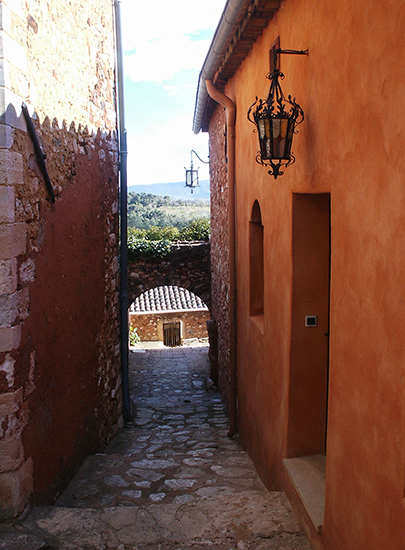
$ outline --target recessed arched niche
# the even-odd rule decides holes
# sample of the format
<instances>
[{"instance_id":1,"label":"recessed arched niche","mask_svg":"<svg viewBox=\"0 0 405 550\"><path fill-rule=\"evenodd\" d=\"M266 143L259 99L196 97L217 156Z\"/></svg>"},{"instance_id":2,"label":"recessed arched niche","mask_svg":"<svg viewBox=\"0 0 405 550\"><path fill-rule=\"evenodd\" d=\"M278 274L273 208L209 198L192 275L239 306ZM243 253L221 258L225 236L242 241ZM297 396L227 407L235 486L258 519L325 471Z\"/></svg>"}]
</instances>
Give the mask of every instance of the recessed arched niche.
<instances>
[{"instance_id":1,"label":"recessed arched niche","mask_svg":"<svg viewBox=\"0 0 405 550\"><path fill-rule=\"evenodd\" d=\"M264 311L264 251L263 246L264 230L262 222L261 208L259 203L256 199L252 208L249 226L249 268L250 308L250 316L258 316L263 315Z\"/></svg>"}]
</instances>

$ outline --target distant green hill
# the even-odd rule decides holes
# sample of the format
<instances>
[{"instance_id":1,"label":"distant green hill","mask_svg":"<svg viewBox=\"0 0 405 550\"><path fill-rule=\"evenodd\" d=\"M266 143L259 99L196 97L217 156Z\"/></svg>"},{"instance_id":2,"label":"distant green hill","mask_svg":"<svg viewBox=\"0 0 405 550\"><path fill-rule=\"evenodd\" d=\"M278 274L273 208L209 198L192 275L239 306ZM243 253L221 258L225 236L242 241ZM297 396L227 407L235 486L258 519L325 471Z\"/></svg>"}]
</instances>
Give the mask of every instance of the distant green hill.
<instances>
[{"instance_id":1,"label":"distant green hill","mask_svg":"<svg viewBox=\"0 0 405 550\"><path fill-rule=\"evenodd\" d=\"M162 196L169 196L173 199L189 200L192 199L210 199L210 193L209 180L200 181L200 187L194 189L192 194L190 189L185 187L185 182L164 183L145 185L136 185L128 187L128 192L143 193L149 194L149 193Z\"/></svg>"}]
</instances>

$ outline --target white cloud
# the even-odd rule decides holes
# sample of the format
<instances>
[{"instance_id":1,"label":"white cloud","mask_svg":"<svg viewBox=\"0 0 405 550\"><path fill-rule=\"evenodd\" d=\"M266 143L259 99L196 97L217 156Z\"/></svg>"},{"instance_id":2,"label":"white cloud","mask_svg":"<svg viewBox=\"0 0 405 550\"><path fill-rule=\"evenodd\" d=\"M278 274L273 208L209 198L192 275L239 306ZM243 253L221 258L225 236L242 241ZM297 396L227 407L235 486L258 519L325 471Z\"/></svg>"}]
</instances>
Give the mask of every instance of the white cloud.
<instances>
[{"instance_id":1,"label":"white cloud","mask_svg":"<svg viewBox=\"0 0 405 550\"><path fill-rule=\"evenodd\" d=\"M163 87L167 92L169 96L172 96L178 93L179 90L178 87L170 85L164 85Z\"/></svg>"},{"instance_id":2,"label":"white cloud","mask_svg":"<svg viewBox=\"0 0 405 550\"><path fill-rule=\"evenodd\" d=\"M196 90L198 73L202 67L214 33L225 5L225 0L156 0L152 2L139 2L135 0L122 0L121 7L123 38L123 45L125 53L124 68L126 76L135 82L153 81L164 87L167 97L187 88ZM142 91L142 86L132 86L131 91L132 97L126 95L127 113L136 102L138 109L138 122L128 129L128 186L135 185L183 181L185 174L184 167L190 168L190 150L194 148L204 161L208 156L208 136L204 132L194 136L192 130L193 108L188 101L184 103L184 113L175 119L169 102L159 118L159 124L144 124L145 118L155 107L153 102L156 97L148 96ZM194 167L199 167L200 179L208 179L209 175L208 165L201 163L194 157ZM138 135L141 127L143 135Z\"/></svg>"},{"instance_id":3,"label":"white cloud","mask_svg":"<svg viewBox=\"0 0 405 550\"><path fill-rule=\"evenodd\" d=\"M218 0L175 0L169 2L165 0L156 0L152 2L135 2L135 0L123 0L122 5L123 47L126 54L124 63L126 74L135 81L154 81L161 82L168 79L172 79L175 74L185 68L200 69L212 39L197 40L199 31L211 30L213 34L223 9L225 3Z\"/></svg>"},{"instance_id":4,"label":"white cloud","mask_svg":"<svg viewBox=\"0 0 405 550\"><path fill-rule=\"evenodd\" d=\"M200 69L211 42L206 40L193 42L183 35L180 35L170 40L162 40L150 42L146 42L137 47L137 53L129 56L125 55L125 72L133 81L152 81L161 82L167 80L173 79L176 74L185 68L192 69Z\"/></svg>"},{"instance_id":5,"label":"white cloud","mask_svg":"<svg viewBox=\"0 0 405 550\"><path fill-rule=\"evenodd\" d=\"M139 136L129 136L128 145L128 168L129 178L128 185L140 185L145 184L183 181L185 174L185 167L190 168L190 152L193 148L203 160L208 160L208 134L193 135L190 128L190 114L188 113L177 118L168 120L157 132L152 131ZM209 179L208 165L201 163L193 156L194 168L199 168L200 179Z\"/></svg>"}]
</instances>

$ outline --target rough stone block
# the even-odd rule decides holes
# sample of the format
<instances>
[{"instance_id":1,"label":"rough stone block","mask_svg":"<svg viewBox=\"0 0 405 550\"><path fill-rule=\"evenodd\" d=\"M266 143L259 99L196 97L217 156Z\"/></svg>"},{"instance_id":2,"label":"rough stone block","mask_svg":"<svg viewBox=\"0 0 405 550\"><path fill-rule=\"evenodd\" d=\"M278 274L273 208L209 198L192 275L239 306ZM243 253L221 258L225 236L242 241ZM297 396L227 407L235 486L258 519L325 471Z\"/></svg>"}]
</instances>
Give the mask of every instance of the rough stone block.
<instances>
[{"instance_id":1,"label":"rough stone block","mask_svg":"<svg viewBox=\"0 0 405 550\"><path fill-rule=\"evenodd\" d=\"M0 260L0 295L10 294L16 291L17 285L17 262L15 258L14 259Z\"/></svg>"},{"instance_id":2,"label":"rough stone block","mask_svg":"<svg viewBox=\"0 0 405 550\"><path fill-rule=\"evenodd\" d=\"M9 149L13 145L15 133L14 129L8 126L4 125L0 125L0 149ZM4 184L4 182L0 176L0 185ZM22 180L19 182L22 183Z\"/></svg>"},{"instance_id":3,"label":"rough stone block","mask_svg":"<svg viewBox=\"0 0 405 550\"><path fill-rule=\"evenodd\" d=\"M14 415L22 408L23 389L21 388L16 391L0 394L0 419L11 415Z\"/></svg>"},{"instance_id":4,"label":"rough stone block","mask_svg":"<svg viewBox=\"0 0 405 550\"><path fill-rule=\"evenodd\" d=\"M33 475L32 460L28 458L18 469L14 471L0 474L0 520L10 519L19 515L22 513L32 492L33 486Z\"/></svg>"},{"instance_id":5,"label":"rough stone block","mask_svg":"<svg viewBox=\"0 0 405 550\"><path fill-rule=\"evenodd\" d=\"M15 204L14 193L14 187L9 186L5 187L0 187L0 223L8 223L14 221Z\"/></svg>"},{"instance_id":6,"label":"rough stone block","mask_svg":"<svg viewBox=\"0 0 405 550\"><path fill-rule=\"evenodd\" d=\"M4 328L12 326L17 315L12 303L12 296L8 295L0 296L0 328Z\"/></svg>"},{"instance_id":7,"label":"rough stone block","mask_svg":"<svg viewBox=\"0 0 405 550\"><path fill-rule=\"evenodd\" d=\"M29 291L27 288L9 295L0 296L0 327L9 327L17 324L18 320L27 318L29 311Z\"/></svg>"},{"instance_id":8,"label":"rough stone block","mask_svg":"<svg viewBox=\"0 0 405 550\"><path fill-rule=\"evenodd\" d=\"M0 125L0 185L20 185L24 183L23 174L23 164L22 155L18 153L7 150L12 145L14 138L14 130L8 126Z\"/></svg>"},{"instance_id":9,"label":"rough stone block","mask_svg":"<svg viewBox=\"0 0 405 550\"><path fill-rule=\"evenodd\" d=\"M19 318L21 319L25 319L28 317L29 313L30 297L28 287L22 290L13 294Z\"/></svg>"},{"instance_id":10,"label":"rough stone block","mask_svg":"<svg viewBox=\"0 0 405 550\"><path fill-rule=\"evenodd\" d=\"M12 224L8 224L0 225L0 259L9 259L14 258L26 251L26 242L27 228L25 223L16 223Z\"/></svg>"},{"instance_id":11,"label":"rough stone block","mask_svg":"<svg viewBox=\"0 0 405 550\"><path fill-rule=\"evenodd\" d=\"M119 270L119 262L117 257L114 257L111 264L111 270L113 275L115 275Z\"/></svg>"},{"instance_id":12,"label":"rough stone block","mask_svg":"<svg viewBox=\"0 0 405 550\"><path fill-rule=\"evenodd\" d=\"M35 264L34 260L30 259L27 260L27 261L21 264L20 269L20 279L21 283L25 284L26 283L33 282L35 278Z\"/></svg>"},{"instance_id":13,"label":"rough stone block","mask_svg":"<svg viewBox=\"0 0 405 550\"><path fill-rule=\"evenodd\" d=\"M18 348L20 343L21 337L21 325L17 325L10 327L0 328L0 352L6 352L11 351Z\"/></svg>"},{"instance_id":14,"label":"rough stone block","mask_svg":"<svg viewBox=\"0 0 405 550\"><path fill-rule=\"evenodd\" d=\"M6 439L0 442L0 474L5 472L17 470L21 465L23 461L24 457L24 452L23 448L20 434L16 434L15 436Z\"/></svg>"},{"instance_id":15,"label":"rough stone block","mask_svg":"<svg viewBox=\"0 0 405 550\"><path fill-rule=\"evenodd\" d=\"M2 30L0 30L0 53L1 57L16 67L20 68L22 71L27 72L27 59L25 51L23 47L21 46L6 33Z\"/></svg>"},{"instance_id":16,"label":"rough stone block","mask_svg":"<svg viewBox=\"0 0 405 550\"><path fill-rule=\"evenodd\" d=\"M7 353L5 357L3 362L0 365L0 372L4 372L9 388L12 388L14 384L15 380L15 360L11 355Z\"/></svg>"},{"instance_id":17,"label":"rough stone block","mask_svg":"<svg viewBox=\"0 0 405 550\"><path fill-rule=\"evenodd\" d=\"M0 59L0 85L5 87L10 80L9 77L9 73L7 64L5 63L3 59Z\"/></svg>"},{"instance_id":18,"label":"rough stone block","mask_svg":"<svg viewBox=\"0 0 405 550\"><path fill-rule=\"evenodd\" d=\"M0 30L5 30L3 31L9 32L11 28L11 13L9 7L7 6L3 3L1 3L0 8Z\"/></svg>"},{"instance_id":19,"label":"rough stone block","mask_svg":"<svg viewBox=\"0 0 405 550\"><path fill-rule=\"evenodd\" d=\"M22 389L15 392L10 392L0 395L0 441L13 437L21 433L22 430L27 423L28 416L27 403L22 401Z\"/></svg>"}]
</instances>

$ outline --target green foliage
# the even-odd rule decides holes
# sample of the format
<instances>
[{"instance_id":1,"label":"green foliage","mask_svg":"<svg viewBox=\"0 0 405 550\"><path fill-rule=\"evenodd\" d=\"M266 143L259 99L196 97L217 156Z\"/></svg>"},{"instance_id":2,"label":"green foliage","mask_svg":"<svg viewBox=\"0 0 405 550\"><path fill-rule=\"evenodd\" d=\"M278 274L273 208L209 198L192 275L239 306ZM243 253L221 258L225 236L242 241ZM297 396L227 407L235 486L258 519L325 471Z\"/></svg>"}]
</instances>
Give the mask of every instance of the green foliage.
<instances>
[{"instance_id":1,"label":"green foliage","mask_svg":"<svg viewBox=\"0 0 405 550\"><path fill-rule=\"evenodd\" d=\"M177 241L192 241L196 240L205 241L209 241L210 231L210 222L208 219L192 220L187 226L180 231L176 228L170 227L160 228L152 226L149 230L128 228L128 260L134 260L141 256L158 258L162 258L169 254L171 249L171 243Z\"/></svg>"},{"instance_id":2,"label":"green foliage","mask_svg":"<svg viewBox=\"0 0 405 550\"><path fill-rule=\"evenodd\" d=\"M128 239L132 238L135 239L146 239L146 229L141 229L130 227L128 227Z\"/></svg>"},{"instance_id":3,"label":"green foliage","mask_svg":"<svg viewBox=\"0 0 405 550\"><path fill-rule=\"evenodd\" d=\"M145 238L149 240L168 240L172 242L178 241L180 236L180 232L178 228L174 227L167 227L159 228L161 227L152 226L151 228L145 231Z\"/></svg>"},{"instance_id":4,"label":"green foliage","mask_svg":"<svg viewBox=\"0 0 405 550\"><path fill-rule=\"evenodd\" d=\"M210 220L202 218L200 219L191 221L189 224L180 231L180 239L183 240L190 241L199 240L204 241L208 241L210 236Z\"/></svg>"},{"instance_id":5,"label":"green foliage","mask_svg":"<svg viewBox=\"0 0 405 550\"><path fill-rule=\"evenodd\" d=\"M162 258L169 254L170 252L171 241L166 240L152 241L145 238L137 239L128 235L128 259L133 260L141 256L153 257L158 258Z\"/></svg>"},{"instance_id":6,"label":"green foliage","mask_svg":"<svg viewBox=\"0 0 405 550\"><path fill-rule=\"evenodd\" d=\"M147 230L153 227L174 227L181 229L187 225L191 220L209 216L209 201L200 199L194 200L176 200L172 199L168 196L163 197L149 193L136 193L132 192L128 194L128 227Z\"/></svg>"},{"instance_id":7,"label":"green foliage","mask_svg":"<svg viewBox=\"0 0 405 550\"><path fill-rule=\"evenodd\" d=\"M130 327L129 330L129 342L131 346L134 346L135 344L141 342L140 337L137 332L137 328L135 327Z\"/></svg>"},{"instance_id":8,"label":"green foliage","mask_svg":"<svg viewBox=\"0 0 405 550\"><path fill-rule=\"evenodd\" d=\"M186 241L200 240L207 241L210 235L210 220L206 217L209 213L209 202L200 199L187 201L181 200L174 200L167 196L163 197L149 193L129 193L128 198L128 257L130 261L142 256L162 258L170 253L171 243L181 240Z\"/></svg>"}]
</instances>

